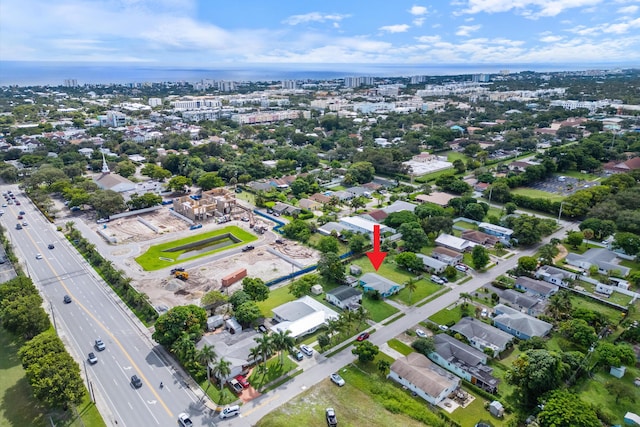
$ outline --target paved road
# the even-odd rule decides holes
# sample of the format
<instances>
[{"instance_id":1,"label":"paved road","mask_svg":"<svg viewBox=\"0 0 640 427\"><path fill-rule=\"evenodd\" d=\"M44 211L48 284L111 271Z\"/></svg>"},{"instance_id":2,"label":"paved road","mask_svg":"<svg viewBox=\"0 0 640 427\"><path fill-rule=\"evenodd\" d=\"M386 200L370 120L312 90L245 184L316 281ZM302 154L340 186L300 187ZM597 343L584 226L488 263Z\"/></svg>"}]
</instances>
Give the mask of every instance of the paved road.
<instances>
[{"instance_id":1,"label":"paved road","mask_svg":"<svg viewBox=\"0 0 640 427\"><path fill-rule=\"evenodd\" d=\"M330 373L338 371L356 359L351 352L353 346L350 346L329 359L315 352L314 358L317 363L280 387L242 406L240 418L218 422L219 426L239 426L254 425L264 416L309 388L323 380L327 379ZM471 293L515 266L520 256L532 256L538 248L532 248L520 251L517 256L501 261L487 272L475 274L473 279L461 285L450 284L451 291L421 307L413 306L405 311L406 315L387 326L379 324L375 326L376 332L371 335L370 341L379 346L417 324L444 308L457 302L461 293ZM548 242L553 237L560 238L564 236L566 227L572 225L562 221L561 228L544 241Z\"/></svg>"},{"instance_id":2,"label":"paved road","mask_svg":"<svg viewBox=\"0 0 640 427\"><path fill-rule=\"evenodd\" d=\"M108 426L175 426L179 412L191 413L195 426L209 426L212 420L194 392L181 380L182 376L163 360L163 353L149 337L149 331L138 321L78 254L15 186L1 186L2 192L11 189L21 202L21 206L11 205L3 208L5 213L0 220L6 228L23 267L40 290L45 302L45 307L53 316L58 333L72 355L80 365L83 377L93 388L98 408ZM130 376L136 373L143 381L142 389L134 389L130 384ZM25 210L24 220L29 224L21 230L15 229L18 213ZM96 338L102 338L107 348L99 353L92 347ZM92 365L84 361L91 350L98 356L98 364ZM71 304L63 304L63 295L71 295ZM55 244L54 250L46 248L49 243ZM36 259L36 253L43 254L43 259ZM161 381L166 385L163 390L158 387Z\"/></svg>"}]
</instances>

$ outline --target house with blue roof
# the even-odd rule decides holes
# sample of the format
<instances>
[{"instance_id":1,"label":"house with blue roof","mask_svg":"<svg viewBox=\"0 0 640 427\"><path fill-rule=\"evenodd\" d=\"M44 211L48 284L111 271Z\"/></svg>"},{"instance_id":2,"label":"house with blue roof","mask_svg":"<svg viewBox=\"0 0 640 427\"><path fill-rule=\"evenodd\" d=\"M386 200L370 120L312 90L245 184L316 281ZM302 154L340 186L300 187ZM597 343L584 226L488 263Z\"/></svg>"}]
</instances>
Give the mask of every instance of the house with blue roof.
<instances>
[{"instance_id":1,"label":"house with blue roof","mask_svg":"<svg viewBox=\"0 0 640 427\"><path fill-rule=\"evenodd\" d=\"M396 283L375 273L367 273L359 278L359 283L363 288L365 292L373 292L378 291L382 297L386 298L399 292L404 286Z\"/></svg>"}]
</instances>

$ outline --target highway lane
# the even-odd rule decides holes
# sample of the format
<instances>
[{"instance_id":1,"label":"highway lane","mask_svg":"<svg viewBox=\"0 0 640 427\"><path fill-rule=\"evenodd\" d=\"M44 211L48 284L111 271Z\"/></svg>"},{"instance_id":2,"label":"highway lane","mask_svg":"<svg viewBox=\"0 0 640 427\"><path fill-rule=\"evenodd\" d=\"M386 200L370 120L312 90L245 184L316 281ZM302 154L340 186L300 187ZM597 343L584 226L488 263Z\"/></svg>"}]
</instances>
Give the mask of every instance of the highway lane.
<instances>
[{"instance_id":1,"label":"highway lane","mask_svg":"<svg viewBox=\"0 0 640 427\"><path fill-rule=\"evenodd\" d=\"M147 330L129 312L105 284L97 278L91 268L65 240L61 233L57 232L16 188L4 186L3 192L11 188L21 202L20 206L12 205L2 208L5 212L0 220L7 229L16 253L25 269L41 291L47 309L51 313L59 334L81 367L83 378L90 383L94 391L98 407L108 426L175 426L178 413L187 412L191 414L195 425L211 425L209 416L204 414L197 395L188 388L173 368L164 361L155 344L149 339ZM24 220L28 225L21 230L15 229L18 212L25 210ZM144 385L139 389L134 389L129 382L132 374L139 375ZM96 338L102 338L107 348L99 353L93 346ZM92 366L85 360L91 350L98 356L98 363ZM70 295L73 300L70 304L63 303L63 295ZM46 248L49 243L55 244L54 250ZM166 385L162 390L158 387L161 381ZM43 259L36 259L37 252L42 255Z\"/></svg>"}]
</instances>

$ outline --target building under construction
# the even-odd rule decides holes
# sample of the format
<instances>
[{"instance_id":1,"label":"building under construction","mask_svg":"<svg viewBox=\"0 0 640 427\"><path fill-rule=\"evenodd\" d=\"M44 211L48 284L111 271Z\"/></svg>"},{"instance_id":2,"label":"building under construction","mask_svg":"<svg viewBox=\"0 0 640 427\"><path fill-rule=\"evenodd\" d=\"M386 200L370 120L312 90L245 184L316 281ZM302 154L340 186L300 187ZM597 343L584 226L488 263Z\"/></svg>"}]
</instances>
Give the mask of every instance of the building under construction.
<instances>
[{"instance_id":1,"label":"building under construction","mask_svg":"<svg viewBox=\"0 0 640 427\"><path fill-rule=\"evenodd\" d=\"M234 193L222 188L216 188L197 195L184 196L174 200L173 207L176 212L194 221L203 222L214 220L218 222L222 222L246 217L253 223L253 213L248 209L236 202L236 198Z\"/></svg>"}]
</instances>

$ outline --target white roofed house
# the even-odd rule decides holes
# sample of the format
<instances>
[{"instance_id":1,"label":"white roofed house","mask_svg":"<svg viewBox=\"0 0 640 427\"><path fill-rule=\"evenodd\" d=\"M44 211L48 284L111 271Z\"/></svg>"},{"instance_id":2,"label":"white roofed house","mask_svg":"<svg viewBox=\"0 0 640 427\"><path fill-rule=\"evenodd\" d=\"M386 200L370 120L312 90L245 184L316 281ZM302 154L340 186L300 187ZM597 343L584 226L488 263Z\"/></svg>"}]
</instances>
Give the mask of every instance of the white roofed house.
<instances>
[{"instance_id":1,"label":"white roofed house","mask_svg":"<svg viewBox=\"0 0 640 427\"><path fill-rule=\"evenodd\" d=\"M467 240L459 238L455 236L448 234L442 234L437 237L435 241L436 245L445 247L459 252L471 251L476 244Z\"/></svg>"},{"instance_id":2,"label":"white roofed house","mask_svg":"<svg viewBox=\"0 0 640 427\"><path fill-rule=\"evenodd\" d=\"M384 233L388 232L395 233L395 230L387 226L379 224L361 217L346 217L340 219L339 223L347 227L353 231L356 232L362 233L368 236L372 236L375 227L377 224L380 228L380 232Z\"/></svg>"},{"instance_id":3,"label":"white roofed house","mask_svg":"<svg viewBox=\"0 0 640 427\"><path fill-rule=\"evenodd\" d=\"M564 287L569 286L572 281L576 279L577 275L575 273L552 266L548 265L543 265L537 270L535 274L536 278L541 279L549 283Z\"/></svg>"},{"instance_id":4,"label":"white roofed house","mask_svg":"<svg viewBox=\"0 0 640 427\"><path fill-rule=\"evenodd\" d=\"M449 373L435 364L425 356L419 353L413 352L406 356L398 359L391 365L388 377L405 387L433 405L437 405L460 386L460 379Z\"/></svg>"},{"instance_id":5,"label":"white roofed house","mask_svg":"<svg viewBox=\"0 0 640 427\"><path fill-rule=\"evenodd\" d=\"M329 319L338 319L338 313L323 304L308 296L305 296L300 299L288 302L273 309L273 321L278 323L271 327L274 332L290 330L292 337L297 338L314 332L321 327L325 325Z\"/></svg>"},{"instance_id":6,"label":"white roofed house","mask_svg":"<svg viewBox=\"0 0 640 427\"><path fill-rule=\"evenodd\" d=\"M429 272L438 274L443 272L449 264L447 263L423 254L417 253L416 256L422 260L425 270L429 271Z\"/></svg>"},{"instance_id":7,"label":"white roofed house","mask_svg":"<svg viewBox=\"0 0 640 427\"><path fill-rule=\"evenodd\" d=\"M326 300L330 303L344 310L346 309L351 310L357 310L361 303L362 299L362 291L354 287L348 286L340 286L324 294Z\"/></svg>"}]
</instances>

